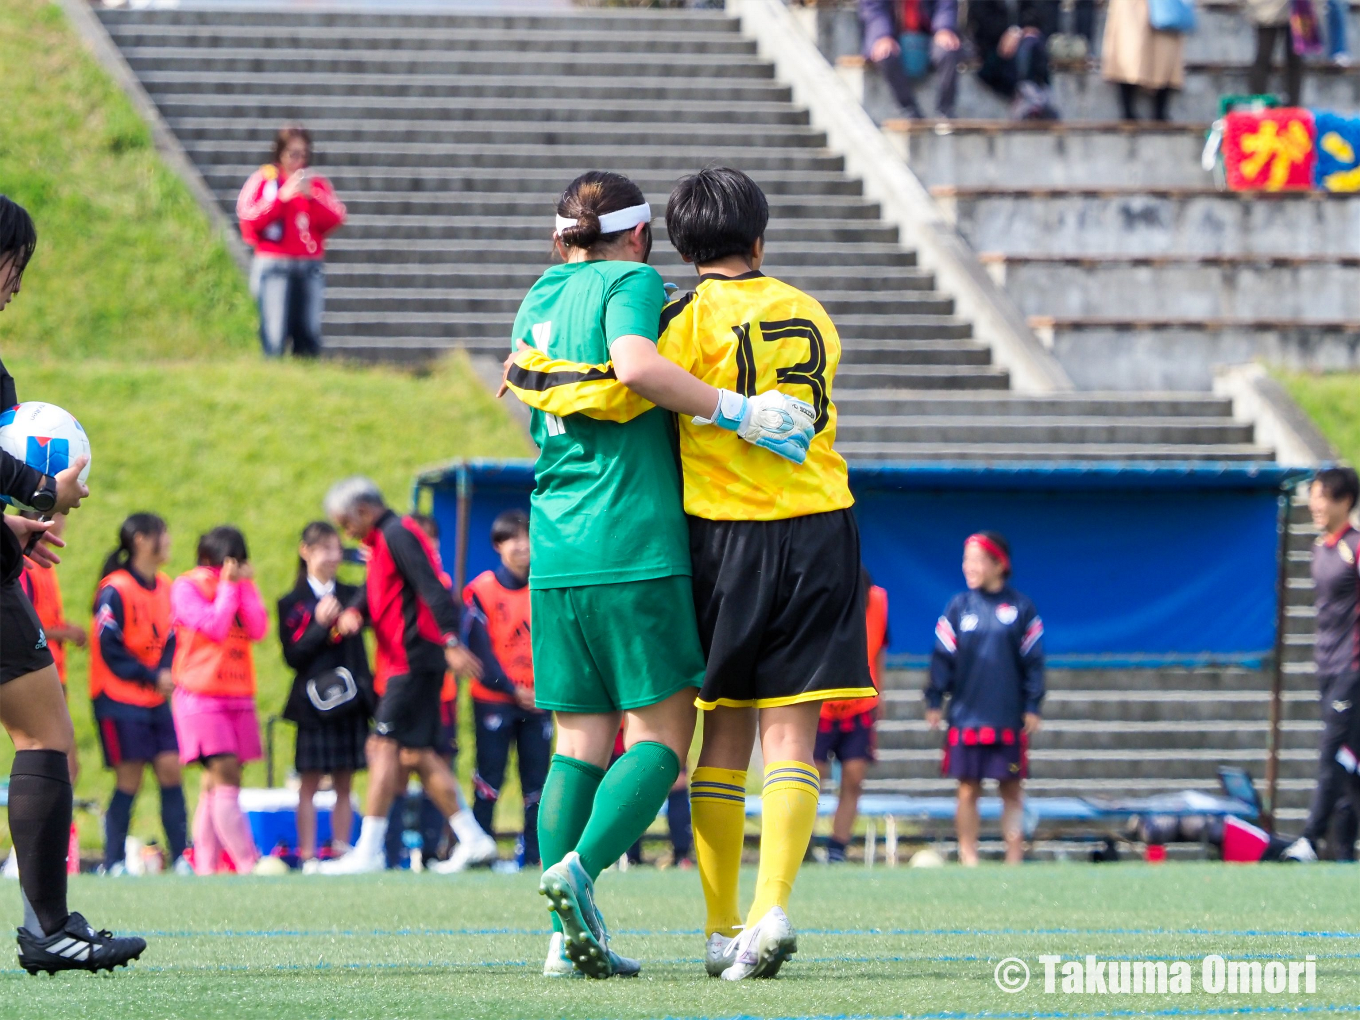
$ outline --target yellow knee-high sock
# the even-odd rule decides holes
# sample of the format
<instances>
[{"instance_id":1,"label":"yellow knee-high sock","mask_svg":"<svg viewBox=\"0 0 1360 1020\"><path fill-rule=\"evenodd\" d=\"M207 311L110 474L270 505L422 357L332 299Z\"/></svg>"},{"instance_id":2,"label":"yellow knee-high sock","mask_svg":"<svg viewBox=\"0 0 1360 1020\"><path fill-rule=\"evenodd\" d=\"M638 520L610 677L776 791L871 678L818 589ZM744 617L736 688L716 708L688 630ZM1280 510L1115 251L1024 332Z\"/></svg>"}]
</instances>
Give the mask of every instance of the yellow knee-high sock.
<instances>
[{"instance_id":1,"label":"yellow knee-high sock","mask_svg":"<svg viewBox=\"0 0 1360 1020\"><path fill-rule=\"evenodd\" d=\"M766 766L762 800L762 825L759 869L754 901L747 917L747 927L753 926L775 905L787 910L793 884L811 839L820 791L820 777L814 766L798 761L773 762Z\"/></svg>"},{"instance_id":2,"label":"yellow knee-high sock","mask_svg":"<svg viewBox=\"0 0 1360 1020\"><path fill-rule=\"evenodd\" d=\"M705 899L707 914L705 933L718 932L729 937L735 936L741 927L738 897L739 871L744 840L746 771L706 767L697 767L690 778L691 815L696 857Z\"/></svg>"}]
</instances>

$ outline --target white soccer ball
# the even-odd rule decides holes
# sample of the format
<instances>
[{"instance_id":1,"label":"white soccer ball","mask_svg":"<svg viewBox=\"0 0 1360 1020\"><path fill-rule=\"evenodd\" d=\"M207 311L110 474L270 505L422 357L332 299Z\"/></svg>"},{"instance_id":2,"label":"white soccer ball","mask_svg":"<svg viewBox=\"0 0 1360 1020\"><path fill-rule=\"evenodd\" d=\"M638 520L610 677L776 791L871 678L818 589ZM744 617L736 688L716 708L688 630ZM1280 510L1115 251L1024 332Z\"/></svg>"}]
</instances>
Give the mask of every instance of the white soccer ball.
<instances>
[{"instance_id":1,"label":"white soccer ball","mask_svg":"<svg viewBox=\"0 0 1360 1020\"><path fill-rule=\"evenodd\" d=\"M928 847L915 853L910 860L909 866L913 868L937 868L945 866L945 859L935 850Z\"/></svg>"},{"instance_id":2,"label":"white soccer ball","mask_svg":"<svg viewBox=\"0 0 1360 1020\"><path fill-rule=\"evenodd\" d=\"M53 476L64 470L80 455L90 456L91 449L87 434L76 418L61 407L50 403L29 401L0 412L0 448L46 475ZM21 509L32 509L7 496L0 495L0 499ZM88 462L78 477L83 484L88 478L90 467Z\"/></svg>"},{"instance_id":3,"label":"white soccer ball","mask_svg":"<svg viewBox=\"0 0 1360 1020\"><path fill-rule=\"evenodd\" d=\"M276 877L288 874L290 869L283 860L276 856L269 855L259 858L251 873L258 876Z\"/></svg>"}]
</instances>

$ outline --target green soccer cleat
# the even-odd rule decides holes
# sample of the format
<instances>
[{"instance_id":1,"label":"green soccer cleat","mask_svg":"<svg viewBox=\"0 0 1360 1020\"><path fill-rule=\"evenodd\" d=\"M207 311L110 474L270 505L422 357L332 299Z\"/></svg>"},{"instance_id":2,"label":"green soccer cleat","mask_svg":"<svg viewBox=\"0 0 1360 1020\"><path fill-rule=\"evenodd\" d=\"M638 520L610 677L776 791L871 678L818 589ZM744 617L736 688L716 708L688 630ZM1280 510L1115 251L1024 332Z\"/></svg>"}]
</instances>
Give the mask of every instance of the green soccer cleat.
<instances>
[{"instance_id":1,"label":"green soccer cleat","mask_svg":"<svg viewBox=\"0 0 1360 1020\"><path fill-rule=\"evenodd\" d=\"M594 901L592 881L581 865L579 855L573 851L560 862L545 871L540 884L540 893L548 898L550 910L556 912L562 927L562 949L577 970L590 978L603 979L613 976L634 976L641 970L638 962L612 952L608 947L609 938L606 925Z\"/></svg>"}]
</instances>

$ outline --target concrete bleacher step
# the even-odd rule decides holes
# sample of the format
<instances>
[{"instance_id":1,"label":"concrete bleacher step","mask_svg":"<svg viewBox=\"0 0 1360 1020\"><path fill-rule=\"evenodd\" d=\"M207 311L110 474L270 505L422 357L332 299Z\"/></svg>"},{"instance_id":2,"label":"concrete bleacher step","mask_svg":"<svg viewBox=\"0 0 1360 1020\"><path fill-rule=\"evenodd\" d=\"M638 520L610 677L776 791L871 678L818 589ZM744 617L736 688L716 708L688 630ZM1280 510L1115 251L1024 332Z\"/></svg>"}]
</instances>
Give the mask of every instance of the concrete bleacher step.
<instances>
[{"instance_id":1,"label":"concrete bleacher step","mask_svg":"<svg viewBox=\"0 0 1360 1020\"><path fill-rule=\"evenodd\" d=\"M1257 358L1289 368L1315 370L1355 370L1360 367L1360 321L1175 319L1107 318L1064 318L1034 316L1029 320L1037 335L1054 351L1079 389L1171 389L1208 390L1212 385L1215 365L1249 362Z\"/></svg>"},{"instance_id":2,"label":"concrete bleacher step","mask_svg":"<svg viewBox=\"0 0 1360 1020\"><path fill-rule=\"evenodd\" d=\"M622 94L627 102L787 103L792 96L788 86L766 79L725 81L700 78L677 80L661 78L631 80L621 94L619 80L590 73L573 75L569 80L532 73L463 75L444 73L397 74L375 71L341 73L331 70L283 73L265 77L250 71L203 71L148 68L138 75L155 98L170 92L180 94L293 97L308 104L318 92L330 97L353 96L482 101L523 101L539 105L545 96L555 96L562 104L606 105Z\"/></svg>"},{"instance_id":3,"label":"concrete bleacher step","mask_svg":"<svg viewBox=\"0 0 1360 1020\"><path fill-rule=\"evenodd\" d=\"M1086 720L1049 720L1043 729L1041 743L1047 753L1098 751L1143 754L1152 746L1160 752L1200 751L1208 753L1224 750L1260 752L1266 745L1270 728L1267 720L1248 722L1237 720L1212 721L1102 722ZM938 754L941 744L941 733L928 728L922 720L882 721L878 727L879 750L927 750ZM1281 746L1292 750L1304 749L1315 752L1322 724L1316 720L1309 722L1287 722L1281 729Z\"/></svg>"},{"instance_id":4,"label":"concrete bleacher step","mask_svg":"<svg viewBox=\"0 0 1360 1020\"><path fill-rule=\"evenodd\" d=\"M601 146L645 146L683 149L692 146L810 149L826 146L825 134L800 125L728 124L657 124L644 126L629 121L539 122L448 122L425 120L335 120L312 120L308 126L317 136L326 138L328 152L339 146L388 145ZM185 143L233 143L233 153L269 145L280 123L275 118L196 117L170 118L168 123Z\"/></svg>"},{"instance_id":5,"label":"concrete bleacher step","mask_svg":"<svg viewBox=\"0 0 1360 1020\"><path fill-rule=\"evenodd\" d=\"M1187 60L1184 89L1174 95L1170 103L1170 117L1177 122L1208 123L1217 116L1220 96L1248 93L1248 69L1245 63ZM1120 119L1122 112L1116 87L1102 79L1098 71L1057 69L1052 74L1052 101L1065 120L1106 122ZM1353 69L1313 65L1304 76L1302 104L1310 108L1349 110L1360 108L1360 78ZM856 55L839 59L838 68L854 93L859 94L868 112L880 121L902 116L885 82ZM965 120L1007 120L1010 103L987 88L970 68L960 71L956 115ZM933 75L918 85L917 96L928 113L934 113L935 80ZM1282 75L1278 71L1272 76L1270 88L1283 89ZM1143 116L1151 115L1144 99Z\"/></svg>"},{"instance_id":6,"label":"concrete bleacher step","mask_svg":"<svg viewBox=\"0 0 1360 1020\"><path fill-rule=\"evenodd\" d=\"M1206 124L1101 122L919 121L892 119L884 122L883 128L918 177L929 186L1029 188L1034 187L1098 187L1118 184L1127 187L1170 188L1203 188L1213 181L1200 165Z\"/></svg>"},{"instance_id":7,"label":"concrete bleacher step","mask_svg":"<svg viewBox=\"0 0 1360 1020\"><path fill-rule=\"evenodd\" d=\"M1057 460L1111 461L1173 461L1200 460L1223 461L1258 461L1271 459L1272 449L1255 445L1232 445L1077 443L1032 444L1024 442L1008 442L1002 434L994 443L933 444L837 442L837 447L847 459L960 461L1005 464L1013 462L1049 462Z\"/></svg>"},{"instance_id":8,"label":"concrete bleacher step","mask_svg":"<svg viewBox=\"0 0 1360 1020\"><path fill-rule=\"evenodd\" d=\"M717 125L755 124L806 127L809 122L808 112L783 102L757 102L730 103L706 101L613 99L607 104L564 103L553 97L523 98L500 97L484 98L342 94L296 97L263 90L259 95L229 91L218 93L177 91L167 85L155 91L158 108L172 124L189 118L226 119L242 122L263 120L274 123L306 116L315 122L336 117L472 125L488 122L508 127L526 122L561 125L599 124L634 125L634 130L652 130L655 126L698 123Z\"/></svg>"},{"instance_id":9,"label":"concrete bleacher step","mask_svg":"<svg viewBox=\"0 0 1360 1020\"><path fill-rule=\"evenodd\" d=\"M1115 445L1166 444L1205 445L1217 444L1250 446L1252 426L1221 419L1172 418L1101 418L981 416L965 420L946 421L934 416L862 416L841 412L838 422L838 437L846 442L992 444L1004 437L1008 442L1039 445L1064 444L1111 444Z\"/></svg>"},{"instance_id":10,"label":"concrete bleacher step","mask_svg":"<svg viewBox=\"0 0 1360 1020\"><path fill-rule=\"evenodd\" d=\"M1360 289L1356 285L1360 255L1317 256L1183 255L1132 257L1120 254L1082 255L1009 255L990 251L981 256L992 275L1007 290L1024 314L1068 318L1114 316L1134 318L1265 319L1304 319L1360 322Z\"/></svg>"},{"instance_id":11,"label":"concrete bleacher step","mask_svg":"<svg viewBox=\"0 0 1360 1020\"><path fill-rule=\"evenodd\" d=\"M938 202L976 250L1039 255L1186 255L1349 256L1356 255L1355 226L1360 220L1360 196L1308 192L1226 193L1209 188L1151 189L1117 187L1089 188L1044 187L1020 189L939 185L931 189Z\"/></svg>"}]
</instances>

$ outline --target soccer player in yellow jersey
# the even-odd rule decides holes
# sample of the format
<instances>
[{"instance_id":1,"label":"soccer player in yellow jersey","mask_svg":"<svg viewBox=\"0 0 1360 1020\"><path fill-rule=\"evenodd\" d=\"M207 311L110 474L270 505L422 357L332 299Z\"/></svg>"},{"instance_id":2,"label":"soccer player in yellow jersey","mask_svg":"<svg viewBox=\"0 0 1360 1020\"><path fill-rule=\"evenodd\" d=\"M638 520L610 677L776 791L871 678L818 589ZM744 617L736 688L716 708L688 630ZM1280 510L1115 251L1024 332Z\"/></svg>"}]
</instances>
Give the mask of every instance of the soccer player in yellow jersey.
<instances>
[{"instance_id":1,"label":"soccer player in yellow jersey","mask_svg":"<svg viewBox=\"0 0 1360 1020\"><path fill-rule=\"evenodd\" d=\"M814 432L803 464L770 457L704 419L678 418L696 614L707 667L697 703L704 712L702 751L690 784L696 851L707 907L706 969L729 980L773 976L797 945L786 911L792 886L811 837L820 785L813 752L821 701L875 695L867 663L864 597L859 581L860 546L844 460L834 450L836 411L830 395L841 351L838 332L816 299L760 272L768 214L766 198L749 176L728 168L709 168L681 180L670 197L665 218L671 242L700 275L696 289L665 306L657 348L617 346L589 380L565 373L562 385L516 391L524 401L551 413L582 412L622 421L657 403L670 406L653 360L667 359L736 400L775 388L810 405ZM754 901L743 922L738 906L738 876L743 839L746 769L758 727L765 764L760 865ZM520 370L546 367L541 354L525 350L515 358Z\"/></svg>"}]
</instances>

